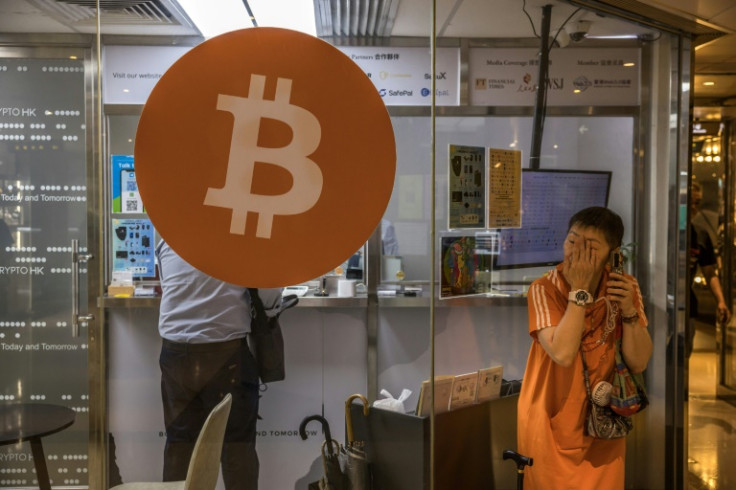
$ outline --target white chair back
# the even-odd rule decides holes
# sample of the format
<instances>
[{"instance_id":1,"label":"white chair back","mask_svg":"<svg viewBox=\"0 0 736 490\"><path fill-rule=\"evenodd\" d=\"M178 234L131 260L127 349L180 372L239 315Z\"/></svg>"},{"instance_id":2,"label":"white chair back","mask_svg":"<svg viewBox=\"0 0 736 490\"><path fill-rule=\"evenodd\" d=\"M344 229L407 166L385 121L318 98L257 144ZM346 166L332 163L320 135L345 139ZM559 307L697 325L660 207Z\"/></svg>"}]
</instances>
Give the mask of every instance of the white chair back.
<instances>
[{"instance_id":1,"label":"white chair back","mask_svg":"<svg viewBox=\"0 0 736 490\"><path fill-rule=\"evenodd\" d=\"M214 490L216 486L219 472L223 441L232 401L232 396L228 393L223 399L211 412L205 422L199 435L192 454L185 483L184 490Z\"/></svg>"}]
</instances>

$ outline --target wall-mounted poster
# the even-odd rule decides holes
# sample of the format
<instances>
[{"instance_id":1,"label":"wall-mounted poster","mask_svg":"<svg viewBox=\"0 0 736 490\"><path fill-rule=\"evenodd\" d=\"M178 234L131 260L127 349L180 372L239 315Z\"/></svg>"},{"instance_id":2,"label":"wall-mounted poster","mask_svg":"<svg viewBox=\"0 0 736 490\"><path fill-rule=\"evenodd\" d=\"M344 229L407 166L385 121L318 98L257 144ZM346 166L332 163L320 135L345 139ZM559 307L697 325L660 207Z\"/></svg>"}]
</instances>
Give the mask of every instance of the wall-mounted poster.
<instances>
[{"instance_id":1,"label":"wall-mounted poster","mask_svg":"<svg viewBox=\"0 0 736 490\"><path fill-rule=\"evenodd\" d=\"M122 271L130 271L134 278L155 278L154 239L154 228L149 219L112 219L112 236L113 272Z\"/></svg>"},{"instance_id":2,"label":"wall-mounted poster","mask_svg":"<svg viewBox=\"0 0 736 490\"><path fill-rule=\"evenodd\" d=\"M449 145L449 170L448 183L449 209L448 213L449 219L448 227L452 229L463 228L485 228L485 147Z\"/></svg>"},{"instance_id":3,"label":"wall-mounted poster","mask_svg":"<svg viewBox=\"0 0 736 490\"><path fill-rule=\"evenodd\" d=\"M475 244L475 238L471 236L447 236L441 238L441 283L440 298L471 294L475 293L474 280L476 267Z\"/></svg>"},{"instance_id":4,"label":"wall-mounted poster","mask_svg":"<svg viewBox=\"0 0 736 490\"><path fill-rule=\"evenodd\" d=\"M112 210L113 213L141 213L145 212L137 184L134 166L134 157L131 155L112 155L111 160L111 176L110 180L111 184Z\"/></svg>"},{"instance_id":5,"label":"wall-mounted poster","mask_svg":"<svg viewBox=\"0 0 736 490\"><path fill-rule=\"evenodd\" d=\"M484 231L471 235L458 235L450 234L440 237L441 262L440 299L459 296L486 294L491 292L491 274L494 258L499 252L499 245L498 232L491 232Z\"/></svg>"},{"instance_id":6,"label":"wall-mounted poster","mask_svg":"<svg viewBox=\"0 0 736 490\"><path fill-rule=\"evenodd\" d=\"M489 177L488 192L488 228L521 228L521 194L522 190L521 165L521 151L489 148L488 155L488 173Z\"/></svg>"}]
</instances>

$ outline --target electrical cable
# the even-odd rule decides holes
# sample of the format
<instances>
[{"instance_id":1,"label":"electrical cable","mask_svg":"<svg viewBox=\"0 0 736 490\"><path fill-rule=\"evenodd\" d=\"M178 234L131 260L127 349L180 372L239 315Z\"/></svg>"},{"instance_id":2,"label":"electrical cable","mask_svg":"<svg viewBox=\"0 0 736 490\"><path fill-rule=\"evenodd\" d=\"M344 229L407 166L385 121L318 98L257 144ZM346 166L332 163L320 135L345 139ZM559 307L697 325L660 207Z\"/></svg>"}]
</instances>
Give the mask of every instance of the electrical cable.
<instances>
[{"instance_id":1,"label":"electrical cable","mask_svg":"<svg viewBox=\"0 0 736 490\"><path fill-rule=\"evenodd\" d=\"M258 25L255 17L248 2L248 0L243 0L243 3L254 27L258 27Z\"/></svg>"},{"instance_id":2,"label":"electrical cable","mask_svg":"<svg viewBox=\"0 0 736 490\"><path fill-rule=\"evenodd\" d=\"M528 12L526 10L526 0L523 0L522 9L523 13L526 15L529 20L534 36L538 38L540 37L537 33L532 19Z\"/></svg>"}]
</instances>

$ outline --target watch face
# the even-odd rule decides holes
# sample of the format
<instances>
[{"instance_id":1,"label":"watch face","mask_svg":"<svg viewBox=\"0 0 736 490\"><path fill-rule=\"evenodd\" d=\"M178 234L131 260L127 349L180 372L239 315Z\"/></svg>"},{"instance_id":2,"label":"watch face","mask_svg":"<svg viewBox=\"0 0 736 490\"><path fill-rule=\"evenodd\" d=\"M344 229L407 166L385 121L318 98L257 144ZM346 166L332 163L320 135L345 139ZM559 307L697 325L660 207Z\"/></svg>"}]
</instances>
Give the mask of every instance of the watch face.
<instances>
[{"instance_id":1,"label":"watch face","mask_svg":"<svg viewBox=\"0 0 736 490\"><path fill-rule=\"evenodd\" d=\"M575 299L576 297L576 302L583 304L587 303L589 299L589 295L586 291L582 290L581 290L576 293Z\"/></svg>"}]
</instances>

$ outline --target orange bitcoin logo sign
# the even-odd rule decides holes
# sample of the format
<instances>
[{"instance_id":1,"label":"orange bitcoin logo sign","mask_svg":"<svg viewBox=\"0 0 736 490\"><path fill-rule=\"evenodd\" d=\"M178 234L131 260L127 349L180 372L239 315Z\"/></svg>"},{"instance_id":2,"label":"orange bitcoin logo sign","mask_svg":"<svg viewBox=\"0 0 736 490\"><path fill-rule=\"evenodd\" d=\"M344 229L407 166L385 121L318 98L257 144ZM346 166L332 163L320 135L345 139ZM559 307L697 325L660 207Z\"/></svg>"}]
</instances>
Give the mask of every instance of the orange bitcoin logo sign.
<instances>
[{"instance_id":1,"label":"orange bitcoin logo sign","mask_svg":"<svg viewBox=\"0 0 736 490\"><path fill-rule=\"evenodd\" d=\"M135 143L136 172L142 198L157 231L181 256L197 268L224 281L251 287L278 287L307 281L335 268L360 247L379 224L393 189L396 156L393 132L387 110L370 80L350 59L328 43L302 33L277 28L254 28L227 33L202 43L180 58L157 83L143 110Z\"/></svg>"}]
</instances>

